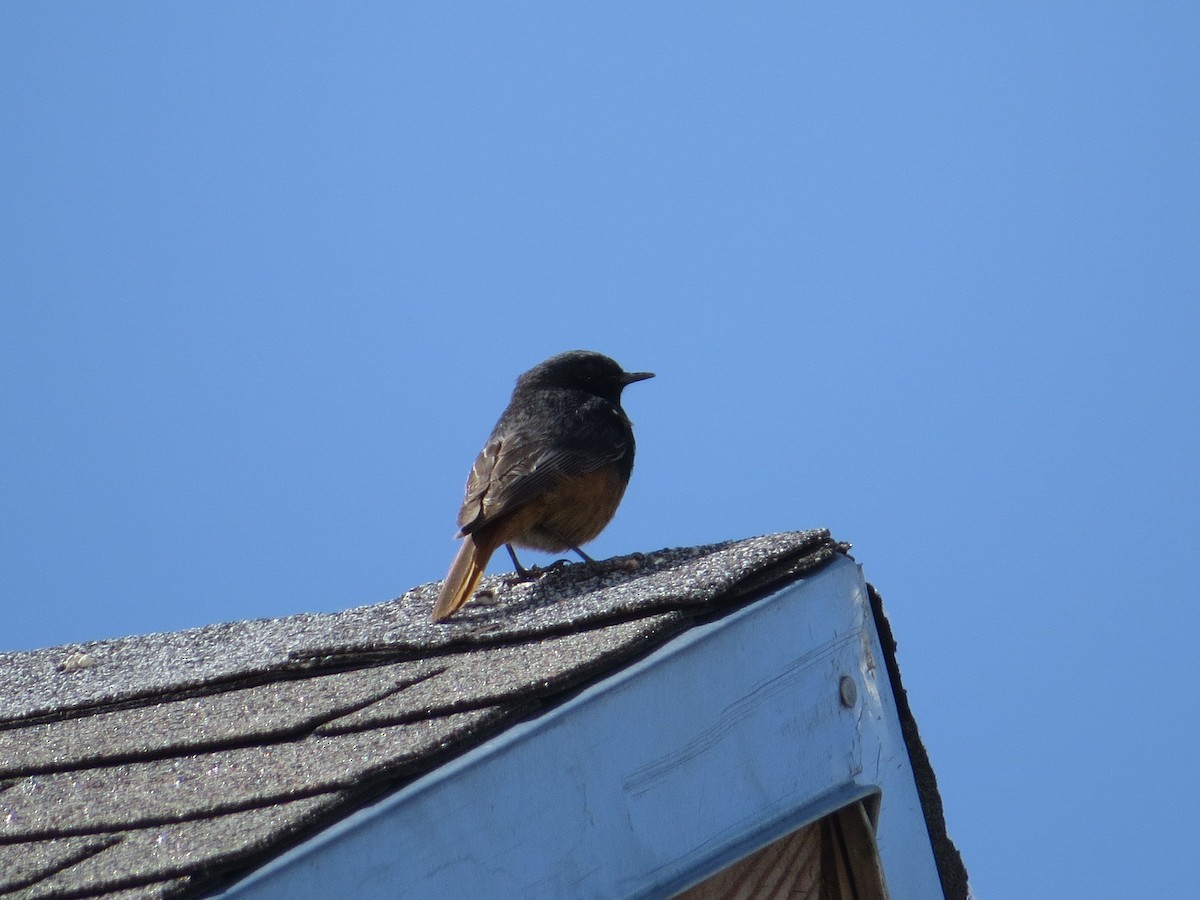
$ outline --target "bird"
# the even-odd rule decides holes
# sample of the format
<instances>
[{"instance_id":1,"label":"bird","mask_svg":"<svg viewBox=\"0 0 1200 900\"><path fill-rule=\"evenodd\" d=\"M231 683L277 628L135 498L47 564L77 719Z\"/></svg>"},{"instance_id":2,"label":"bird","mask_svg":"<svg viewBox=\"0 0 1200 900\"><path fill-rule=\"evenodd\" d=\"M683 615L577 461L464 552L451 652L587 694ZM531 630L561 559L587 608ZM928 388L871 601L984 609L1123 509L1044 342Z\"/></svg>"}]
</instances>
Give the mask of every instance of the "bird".
<instances>
[{"instance_id":1,"label":"bird","mask_svg":"<svg viewBox=\"0 0 1200 900\"><path fill-rule=\"evenodd\" d=\"M654 377L654 372L626 372L615 360L595 351L575 350L554 355L519 376L510 400L471 468L457 522L461 544L439 592L431 615L434 622L444 621L470 599L495 549L505 544L520 577L531 575L518 561L513 545L554 553L572 550L587 562L595 564L579 547L596 537L611 520L625 492L633 468L635 445L632 424L621 405L621 394L627 385Z\"/></svg>"}]
</instances>

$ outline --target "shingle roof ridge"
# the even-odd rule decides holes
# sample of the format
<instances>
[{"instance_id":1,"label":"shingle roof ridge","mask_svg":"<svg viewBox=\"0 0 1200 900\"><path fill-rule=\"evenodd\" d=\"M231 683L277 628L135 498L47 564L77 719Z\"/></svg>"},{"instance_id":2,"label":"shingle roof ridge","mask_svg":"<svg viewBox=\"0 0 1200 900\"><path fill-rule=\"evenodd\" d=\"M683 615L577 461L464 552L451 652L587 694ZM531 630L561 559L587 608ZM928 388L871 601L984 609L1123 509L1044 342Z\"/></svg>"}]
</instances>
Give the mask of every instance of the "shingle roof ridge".
<instances>
[{"instance_id":1,"label":"shingle roof ridge","mask_svg":"<svg viewBox=\"0 0 1200 900\"><path fill-rule=\"evenodd\" d=\"M358 664L375 653L379 661L426 657L462 646L511 642L530 636L580 630L603 621L711 601L731 570L741 579L795 556L830 555L845 547L834 544L826 530L791 532L605 560L601 576L582 565L569 566L534 583L505 587L499 577L485 579L481 587L497 593L496 605L470 604L458 617L438 626L430 622L428 611L439 584L423 584L390 601L331 613L302 613L279 618L220 623L174 632L153 633L28 651L0 653L0 726L161 694L176 697L214 685L251 683L256 678L300 677L313 668L337 666L339 654L355 656ZM711 590L699 590L706 559L732 551L747 558L732 569L727 558L713 558ZM688 565L688 582L681 586L673 574Z\"/></svg>"}]
</instances>

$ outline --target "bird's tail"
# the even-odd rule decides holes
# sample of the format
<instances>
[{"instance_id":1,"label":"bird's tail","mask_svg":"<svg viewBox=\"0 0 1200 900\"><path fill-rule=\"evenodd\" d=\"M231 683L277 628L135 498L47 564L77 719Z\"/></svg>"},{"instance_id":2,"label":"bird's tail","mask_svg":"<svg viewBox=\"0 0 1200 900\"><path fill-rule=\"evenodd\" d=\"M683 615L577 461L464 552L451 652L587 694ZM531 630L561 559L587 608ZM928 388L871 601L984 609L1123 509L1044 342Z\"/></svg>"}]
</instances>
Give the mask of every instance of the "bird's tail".
<instances>
[{"instance_id":1,"label":"bird's tail","mask_svg":"<svg viewBox=\"0 0 1200 900\"><path fill-rule=\"evenodd\" d=\"M465 536L440 590L432 615L433 622L440 622L452 615L471 597L497 544L485 536L473 533Z\"/></svg>"}]
</instances>

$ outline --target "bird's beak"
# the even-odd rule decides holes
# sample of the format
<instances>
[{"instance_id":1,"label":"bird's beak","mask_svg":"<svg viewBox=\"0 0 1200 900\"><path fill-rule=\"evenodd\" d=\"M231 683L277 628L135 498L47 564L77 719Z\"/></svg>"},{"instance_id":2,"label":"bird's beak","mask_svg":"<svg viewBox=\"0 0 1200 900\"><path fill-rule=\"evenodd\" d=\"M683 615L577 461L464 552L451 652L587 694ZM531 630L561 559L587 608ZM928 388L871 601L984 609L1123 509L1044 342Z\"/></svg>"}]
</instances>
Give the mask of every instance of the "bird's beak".
<instances>
[{"instance_id":1,"label":"bird's beak","mask_svg":"<svg viewBox=\"0 0 1200 900\"><path fill-rule=\"evenodd\" d=\"M645 372L639 372L635 373L624 373L623 378L623 384L626 385L636 382L646 380L655 377L655 373Z\"/></svg>"}]
</instances>

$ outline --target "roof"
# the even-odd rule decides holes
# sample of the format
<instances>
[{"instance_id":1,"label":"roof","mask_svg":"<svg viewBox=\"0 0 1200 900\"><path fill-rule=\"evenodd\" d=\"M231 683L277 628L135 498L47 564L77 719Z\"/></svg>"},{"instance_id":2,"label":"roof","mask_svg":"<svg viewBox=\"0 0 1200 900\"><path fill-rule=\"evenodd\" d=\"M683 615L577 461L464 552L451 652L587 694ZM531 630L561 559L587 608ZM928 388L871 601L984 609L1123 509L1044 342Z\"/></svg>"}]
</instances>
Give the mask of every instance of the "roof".
<instances>
[{"instance_id":1,"label":"roof","mask_svg":"<svg viewBox=\"0 0 1200 900\"><path fill-rule=\"evenodd\" d=\"M193 897L233 880L314 833L511 726L659 647L678 634L841 557L845 550L824 531L808 531L612 559L597 572L580 564L554 571L536 583L505 586L494 577L481 585L493 602L475 602L442 626L428 621L437 584L423 585L388 603L337 613L245 622L0 656L0 897Z\"/></svg>"},{"instance_id":2,"label":"roof","mask_svg":"<svg viewBox=\"0 0 1200 900\"><path fill-rule=\"evenodd\" d=\"M599 572L580 564L554 571L535 583L506 586L499 577L484 580L479 598L448 623L433 626L428 617L438 584L423 585L388 603L327 615L301 615L0 655L0 897L194 897L225 886L371 802L391 794L522 720L531 720L677 637L843 557L846 550L823 531L808 531L618 558L602 563ZM965 872L945 832L936 785L899 684L891 635L876 595L871 596L946 896L965 896Z\"/></svg>"}]
</instances>

